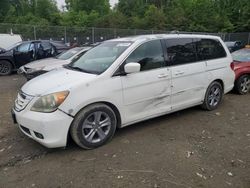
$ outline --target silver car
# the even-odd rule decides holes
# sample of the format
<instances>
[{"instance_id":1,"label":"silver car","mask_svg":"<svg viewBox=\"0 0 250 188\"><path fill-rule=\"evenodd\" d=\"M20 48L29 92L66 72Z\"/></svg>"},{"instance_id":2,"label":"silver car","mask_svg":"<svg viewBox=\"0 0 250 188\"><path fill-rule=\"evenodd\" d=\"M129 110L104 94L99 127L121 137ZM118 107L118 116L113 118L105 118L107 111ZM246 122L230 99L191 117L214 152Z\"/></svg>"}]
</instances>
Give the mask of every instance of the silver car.
<instances>
[{"instance_id":1,"label":"silver car","mask_svg":"<svg viewBox=\"0 0 250 188\"><path fill-rule=\"evenodd\" d=\"M39 60L29 63L19 68L18 73L23 75L29 80L35 77L50 71L61 67L64 65L71 63L72 61L77 59L87 52L91 47L76 47L62 53L55 57Z\"/></svg>"}]
</instances>

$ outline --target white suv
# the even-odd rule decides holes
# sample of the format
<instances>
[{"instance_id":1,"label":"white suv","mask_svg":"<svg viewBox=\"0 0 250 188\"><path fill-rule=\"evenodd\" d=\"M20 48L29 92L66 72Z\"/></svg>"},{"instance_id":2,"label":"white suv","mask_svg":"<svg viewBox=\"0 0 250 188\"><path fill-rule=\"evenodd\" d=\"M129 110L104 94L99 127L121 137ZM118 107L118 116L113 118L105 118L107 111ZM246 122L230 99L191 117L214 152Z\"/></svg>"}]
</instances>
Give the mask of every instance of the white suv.
<instances>
[{"instance_id":1,"label":"white suv","mask_svg":"<svg viewBox=\"0 0 250 188\"><path fill-rule=\"evenodd\" d=\"M230 66L232 58L227 48L220 38L215 36L201 35L163 34L165 35L154 35L138 36L109 40L90 50L79 59L60 69L47 73L28 82L23 86L17 98L12 114L24 134L50 148L66 146L69 134L79 146L86 149L92 149L104 144L114 136L115 129L148 119L197 105L201 105L204 109L213 110L217 108L221 101L224 94L230 91L234 85L234 73Z\"/></svg>"}]
</instances>

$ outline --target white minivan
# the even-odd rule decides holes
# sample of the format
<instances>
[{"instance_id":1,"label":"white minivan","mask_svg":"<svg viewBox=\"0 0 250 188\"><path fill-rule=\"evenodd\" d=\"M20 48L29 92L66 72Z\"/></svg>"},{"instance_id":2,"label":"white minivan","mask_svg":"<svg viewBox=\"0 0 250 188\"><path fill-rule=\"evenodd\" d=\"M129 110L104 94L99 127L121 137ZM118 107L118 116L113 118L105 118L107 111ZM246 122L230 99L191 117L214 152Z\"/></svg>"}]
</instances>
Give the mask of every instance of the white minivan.
<instances>
[{"instance_id":1,"label":"white minivan","mask_svg":"<svg viewBox=\"0 0 250 188\"><path fill-rule=\"evenodd\" d=\"M17 122L19 127L24 134L49 148L60 147L65 147L69 136L81 147L87 149L92 149L104 144L112 138L117 128L119 128L155 117L197 105L201 105L205 110L213 110L217 108L221 101L224 94L228 92L233 88L235 75L231 67L232 58L227 48L220 38L215 36L203 35L163 34L161 35L146 35L115 39L104 42L90 50L80 58L63 68L42 75L28 82L21 88L12 111L13 119Z\"/></svg>"}]
</instances>

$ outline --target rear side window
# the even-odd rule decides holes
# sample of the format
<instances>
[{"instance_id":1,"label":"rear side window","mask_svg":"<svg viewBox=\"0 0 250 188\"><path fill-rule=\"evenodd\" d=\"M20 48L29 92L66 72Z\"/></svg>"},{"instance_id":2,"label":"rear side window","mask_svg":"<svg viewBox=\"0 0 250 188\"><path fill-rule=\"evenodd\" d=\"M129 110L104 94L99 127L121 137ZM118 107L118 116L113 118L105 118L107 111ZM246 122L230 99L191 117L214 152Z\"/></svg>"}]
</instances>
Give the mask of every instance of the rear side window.
<instances>
[{"instance_id":1,"label":"rear side window","mask_svg":"<svg viewBox=\"0 0 250 188\"><path fill-rule=\"evenodd\" d=\"M210 39L195 39L196 41L195 40L197 50L197 54L198 60L207 60L221 58L226 57L226 53L222 45L218 40Z\"/></svg>"},{"instance_id":2,"label":"rear side window","mask_svg":"<svg viewBox=\"0 0 250 188\"><path fill-rule=\"evenodd\" d=\"M128 58L127 58L125 63L136 62L140 64L141 66L141 71L149 70L164 67L165 65L165 64L162 46L160 40L153 40L155 41L150 41L143 44L133 51Z\"/></svg>"},{"instance_id":3,"label":"rear side window","mask_svg":"<svg viewBox=\"0 0 250 188\"><path fill-rule=\"evenodd\" d=\"M52 46L49 42L41 42L41 46L43 49L44 50L49 50L53 47Z\"/></svg>"},{"instance_id":4,"label":"rear side window","mask_svg":"<svg viewBox=\"0 0 250 188\"><path fill-rule=\"evenodd\" d=\"M47 57L54 56L56 51L54 47L55 46L53 46L48 42L40 42L42 43L38 43L38 51L40 55L40 56Z\"/></svg>"},{"instance_id":5,"label":"rear side window","mask_svg":"<svg viewBox=\"0 0 250 188\"><path fill-rule=\"evenodd\" d=\"M195 62L196 60L196 53L195 46L192 39L190 38L180 38L176 39L166 39L167 54L168 64L173 65L177 65Z\"/></svg>"}]
</instances>

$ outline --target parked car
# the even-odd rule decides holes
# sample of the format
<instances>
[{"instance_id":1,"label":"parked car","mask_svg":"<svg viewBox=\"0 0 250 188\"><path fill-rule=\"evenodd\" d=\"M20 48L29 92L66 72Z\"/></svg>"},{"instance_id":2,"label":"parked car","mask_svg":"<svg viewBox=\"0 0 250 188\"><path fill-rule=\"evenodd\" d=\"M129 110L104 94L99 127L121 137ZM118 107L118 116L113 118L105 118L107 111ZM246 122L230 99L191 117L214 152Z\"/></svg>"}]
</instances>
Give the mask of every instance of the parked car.
<instances>
[{"instance_id":1,"label":"parked car","mask_svg":"<svg viewBox=\"0 0 250 188\"><path fill-rule=\"evenodd\" d=\"M232 53L233 58L234 62L233 64L233 68L235 72L236 77L235 78L235 90L240 94L247 94L250 90L250 48L245 48L240 50L239 50Z\"/></svg>"},{"instance_id":2,"label":"parked car","mask_svg":"<svg viewBox=\"0 0 250 188\"><path fill-rule=\"evenodd\" d=\"M37 41L26 41L18 43L1 52L0 55L0 75L7 75L11 73L11 72L28 63L35 60L46 58L55 56L65 50L70 48L57 42L39 40Z\"/></svg>"},{"instance_id":3,"label":"parked car","mask_svg":"<svg viewBox=\"0 0 250 188\"><path fill-rule=\"evenodd\" d=\"M91 149L101 146L112 138L116 129L155 117L190 107L200 105L207 110L215 110L221 102L223 95L233 89L235 74L231 68L232 56L222 40L218 37L206 35L163 34L165 35L149 35L115 39L106 41L90 50L77 60L61 69L56 70L32 79L23 86L17 97L12 113L14 121L18 123L19 127L24 134L47 147L53 148L66 146L68 135L82 148Z\"/></svg>"},{"instance_id":4,"label":"parked car","mask_svg":"<svg viewBox=\"0 0 250 188\"><path fill-rule=\"evenodd\" d=\"M40 60L34 61L23 66L19 68L18 73L23 75L29 80L35 77L48 72L57 68L63 67L62 66L70 63L74 60L78 59L80 57L90 49L92 47L75 47L60 54L54 57Z\"/></svg>"},{"instance_id":5,"label":"parked car","mask_svg":"<svg viewBox=\"0 0 250 188\"><path fill-rule=\"evenodd\" d=\"M0 34L0 48L5 49L10 48L8 47L12 46L17 43L22 42L22 38L21 35L15 34Z\"/></svg>"},{"instance_id":6,"label":"parked car","mask_svg":"<svg viewBox=\"0 0 250 188\"><path fill-rule=\"evenodd\" d=\"M226 41L225 43L231 53L240 49L244 48L245 45L244 45L242 41Z\"/></svg>"}]
</instances>

